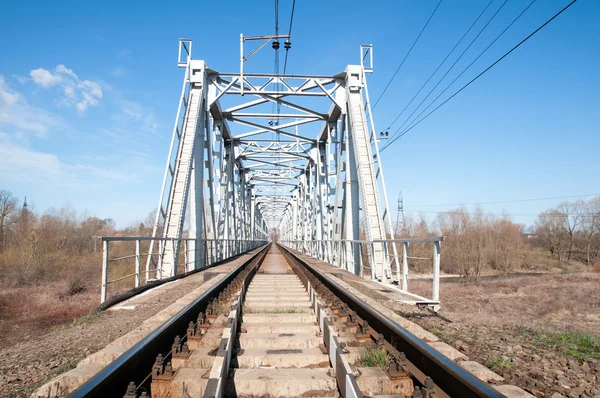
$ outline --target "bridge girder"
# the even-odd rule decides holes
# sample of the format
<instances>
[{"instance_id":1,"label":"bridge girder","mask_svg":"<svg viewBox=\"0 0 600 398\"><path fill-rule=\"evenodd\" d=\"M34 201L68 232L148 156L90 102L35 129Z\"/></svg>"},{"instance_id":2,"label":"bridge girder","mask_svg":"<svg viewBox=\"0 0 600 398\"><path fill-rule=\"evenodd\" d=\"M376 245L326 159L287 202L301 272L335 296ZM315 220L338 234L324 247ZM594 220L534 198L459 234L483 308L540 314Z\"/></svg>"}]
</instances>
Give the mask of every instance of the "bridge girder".
<instances>
[{"instance_id":1,"label":"bridge girder","mask_svg":"<svg viewBox=\"0 0 600 398\"><path fill-rule=\"evenodd\" d=\"M186 60L178 64L186 69L153 235L177 238L184 234L184 215L188 214L189 238L215 239L216 251L228 250L218 242L228 240L266 239L270 230L278 230L282 240L310 242L319 241L316 255L342 267L343 247L335 241L360 239L360 221L368 240L384 239L392 232L374 126L369 106L364 65L349 65L344 72L331 76L220 73L207 67L206 62L192 59L190 51ZM384 281L391 277L388 250L382 245L380 249L369 249L372 277ZM163 247L164 254L158 273L160 277L171 276L177 264L178 253L176 248ZM185 269L202 268L204 256L199 245L187 257L192 259ZM354 264L361 264L360 252L353 250ZM349 270L358 274L359 268Z\"/></svg>"}]
</instances>

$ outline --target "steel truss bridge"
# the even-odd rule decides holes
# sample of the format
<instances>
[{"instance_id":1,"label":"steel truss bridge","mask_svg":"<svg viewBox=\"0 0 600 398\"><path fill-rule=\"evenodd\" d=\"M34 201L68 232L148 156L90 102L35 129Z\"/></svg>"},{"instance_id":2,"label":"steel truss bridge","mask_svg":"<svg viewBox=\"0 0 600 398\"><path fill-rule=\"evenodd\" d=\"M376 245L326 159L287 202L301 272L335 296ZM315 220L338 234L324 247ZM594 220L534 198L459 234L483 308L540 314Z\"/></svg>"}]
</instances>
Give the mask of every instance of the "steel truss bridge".
<instances>
[{"instance_id":1,"label":"steel truss bridge","mask_svg":"<svg viewBox=\"0 0 600 398\"><path fill-rule=\"evenodd\" d=\"M416 239L395 239L378 145L381 138L376 132L369 99L366 75L373 71L373 54L371 45L360 46L360 63L346 66L345 70L335 75L262 74L245 72L246 63L270 41L290 37L286 35L241 37L239 73L224 73L211 69L206 62L192 58L192 40L180 39L178 66L185 70L152 237L136 241L136 288L140 283L140 241L149 240L145 280L170 278L176 275L178 268L186 272L202 268L272 240L357 274L366 276L385 284L396 283L406 292L408 281L408 248L411 241L433 242L434 289L431 301L438 302L437 281L439 273L440 238ZM102 301L106 300L108 280L108 248L110 240L105 240ZM244 44L254 44L255 49L246 55Z\"/></svg>"}]
</instances>

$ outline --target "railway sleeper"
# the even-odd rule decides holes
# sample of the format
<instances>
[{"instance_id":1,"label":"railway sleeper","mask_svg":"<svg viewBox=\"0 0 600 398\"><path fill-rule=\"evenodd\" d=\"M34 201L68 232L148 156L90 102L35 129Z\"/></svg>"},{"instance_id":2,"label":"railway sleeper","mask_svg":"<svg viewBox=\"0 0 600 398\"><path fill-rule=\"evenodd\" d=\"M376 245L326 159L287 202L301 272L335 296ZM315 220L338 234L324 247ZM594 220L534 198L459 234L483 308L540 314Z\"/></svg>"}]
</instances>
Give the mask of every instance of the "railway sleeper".
<instances>
[{"instance_id":1,"label":"railway sleeper","mask_svg":"<svg viewBox=\"0 0 600 398\"><path fill-rule=\"evenodd\" d=\"M225 327L228 322L232 309L239 299L239 292L234 294L233 289L241 287L241 283L232 283L218 298L210 303L205 312L200 312L196 322L190 322L184 341L179 336L175 337L170 353L172 360L165 365L161 354L158 358L153 368L151 386L152 398L198 397L205 394L212 369L214 365L216 354L223 337Z\"/></svg>"},{"instance_id":2,"label":"railway sleeper","mask_svg":"<svg viewBox=\"0 0 600 398\"><path fill-rule=\"evenodd\" d=\"M445 397L430 378L425 375L388 341L355 313L350 305L356 305L334 284L330 284L327 279L276 245L272 245L265 255L238 274L198 316L195 322L190 322L185 335L175 337L169 352L158 355L149 375L151 382L143 381L140 389L130 383L125 394L125 398L151 397L156 398L235 396L244 397L336 397L340 396L435 398ZM384 360L370 365L362 358L371 350L383 353ZM381 321L371 316L359 305L354 309L376 323ZM128 346L130 341L121 341Z\"/></svg>"}]
</instances>

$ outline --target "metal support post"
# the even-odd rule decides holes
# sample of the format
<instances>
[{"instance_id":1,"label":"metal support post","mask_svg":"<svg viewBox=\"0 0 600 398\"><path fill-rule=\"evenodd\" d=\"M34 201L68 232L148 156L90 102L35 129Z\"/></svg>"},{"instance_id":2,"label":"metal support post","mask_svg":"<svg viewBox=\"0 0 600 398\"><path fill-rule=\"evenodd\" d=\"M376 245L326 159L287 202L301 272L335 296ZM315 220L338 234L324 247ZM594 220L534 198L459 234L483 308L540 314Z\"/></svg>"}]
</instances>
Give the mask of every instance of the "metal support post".
<instances>
[{"instance_id":1,"label":"metal support post","mask_svg":"<svg viewBox=\"0 0 600 398\"><path fill-rule=\"evenodd\" d=\"M432 301L439 301L439 289L440 267L440 261L441 245L440 241L434 241L433 260L433 286Z\"/></svg>"},{"instance_id":2,"label":"metal support post","mask_svg":"<svg viewBox=\"0 0 600 398\"><path fill-rule=\"evenodd\" d=\"M401 289L407 292L408 288L408 260L409 246L409 242L403 242L402 266L401 281Z\"/></svg>"},{"instance_id":3,"label":"metal support post","mask_svg":"<svg viewBox=\"0 0 600 398\"><path fill-rule=\"evenodd\" d=\"M140 241L138 238L135 242L135 286L136 288L140 286Z\"/></svg>"},{"instance_id":4,"label":"metal support post","mask_svg":"<svg viewBox=\"0 0 600 398\"><path fill-rule=\"evenodd\" d=\"M101 294L101 303L107 300L107 292L108 270L109 244L109 241L103 240L103 252L102 271Z\"/></svg>"},{"instance_id":5,"label":"metal support post","mask_svg":"<svg viewBox=\"0 0 600 398\"><path fill-rule=\"evenodd\" d=\"M145 283L149 283L148 282L150 278L150 267L152 254L151 251L150 251L148 255L148 258L145 265ZM152 247L154 244L154 240L152 240L151 243L150 247Z\"/></svg>"}]
</instances>

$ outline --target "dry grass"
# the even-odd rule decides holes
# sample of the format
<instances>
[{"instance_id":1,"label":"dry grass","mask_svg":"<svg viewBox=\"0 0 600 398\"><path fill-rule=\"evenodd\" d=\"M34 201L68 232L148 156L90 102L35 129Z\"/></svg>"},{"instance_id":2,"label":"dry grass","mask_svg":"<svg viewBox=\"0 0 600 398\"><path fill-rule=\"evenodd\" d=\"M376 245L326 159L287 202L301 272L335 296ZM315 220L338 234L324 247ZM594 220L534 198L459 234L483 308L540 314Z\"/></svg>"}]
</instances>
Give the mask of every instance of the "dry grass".
<instances>
[{"instance_id":1,"label":"dry grass","mask_svg":"<svg viewBox=\"0 0 600 398\"><path fill-rule=\"evenodd\" d=\"M538 276L525 276L506 279L457 283L442 282L440 292L443 314L463 323L493 326L511 325L546 328L559 331L574 330L591 333L600 336L600 296L597 289L600 284L600 273L577 273L575 274L542 274ZM422 281L411 281L409 287L411 291L428 292L430 288L430 282Z\"/></svg>"},{"instance_id":2,"label":"dry grass","mask_svg":"<svg viewBox=\"0 0 600 398\"><path fill-rule=\"evenodd\" d=\"M97 305L99 296L97 291L86 289L82 293L73 294L73 289L80 291L82 285L73 285L69 282L55 282L40 286L36 285L1 289L0 294L0 347L13 344L28 335L46 331L49 327L67 322L71 322L88 313Z\"/></svg>"}]
</instances>

